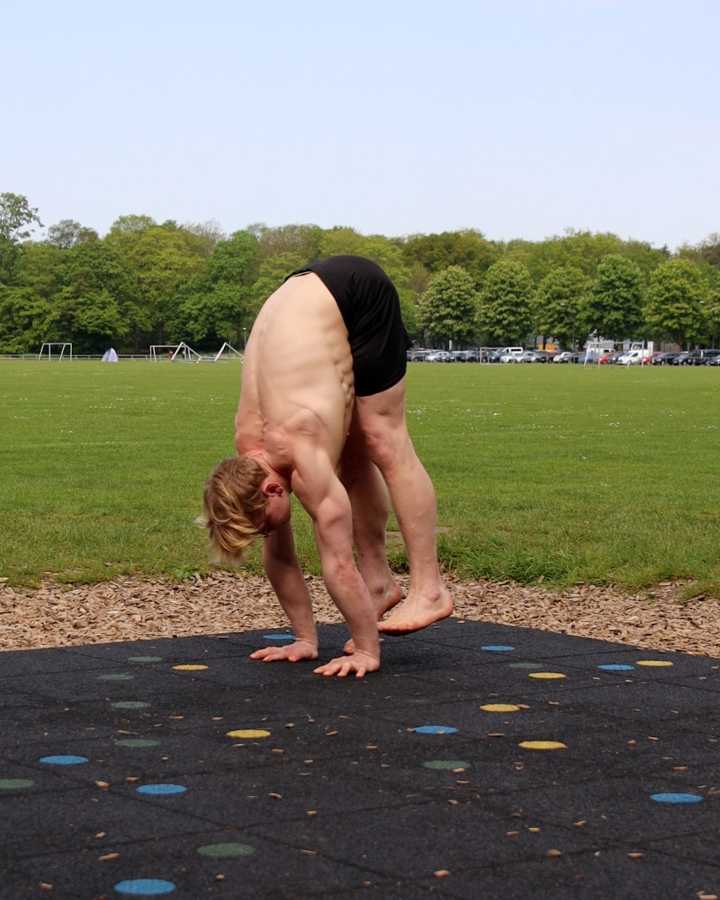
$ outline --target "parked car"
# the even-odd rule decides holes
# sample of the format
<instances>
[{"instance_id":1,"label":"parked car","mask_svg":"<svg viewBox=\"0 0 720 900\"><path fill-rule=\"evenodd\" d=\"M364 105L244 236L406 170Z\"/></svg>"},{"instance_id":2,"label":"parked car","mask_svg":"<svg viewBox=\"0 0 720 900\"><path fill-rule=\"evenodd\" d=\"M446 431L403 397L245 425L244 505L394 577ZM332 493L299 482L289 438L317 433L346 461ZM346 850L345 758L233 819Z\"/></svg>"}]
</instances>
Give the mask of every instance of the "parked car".
<instances>
[{"instance_id":1,"label":"parked car","mask_svg":"<svg viewBox=\"0 0 720 900\"><path fill-rule=\"evenodd\" d=\"M673 360L679 355L675 352L659 352L653 354L652 361L652 365L669 365L673 364Z\"/></svg>"},{"instance_id":2,"label":"parked car","mask_svg":"<svg viewBox=\"0 0 720 900\"><path fill-rule=\"evenodd\" d=\"M569 363L573 361L573 357L576 355L569 351L562 351L553 358L553 362L562 364L565 363Z\"/></svg>"},{"instance_id":3,"label":"parked car","mask_svg":"<svg viewBox=\"0 0 720 900\"><path fill-rule=\"evenodd\" d=\"M506 347L500 349L500 354L499 361L503 363L512 363L519 362L522 355L525 351L523 347Z\"/></svg>"},{"instance_id":4,"label":"parked car","mask_svg":"<svg viewBox=\"0 0 720 900\"><path fill-rule=\"evenodd\" d=\"M709 362L705 363L709 366L716 366L720 367L720 355L717 355L707 361Z\"/></svg>"},{"instance_id":5,"label":"parked car","mask_svg":"<svg viewBox=\"0 0 720 900\"><path fill-rule=\"evenodd\" d=\"M459 350L457 351L452 351L452 355L455 362L477 362L481 361L481 351L477 350Z\"/></svg>"},{"instance_id":6,"label":"parked car","mask_svg":"<svg viewBox=\"0 0 720 900\"><path fill-rule=\"evenodd\" d=\"M537 349L532 351L535 356L535 362L544 363L551 362L557 354L557 351L541 350Z\"/></svg>"},{"instance_id":7,"label":"parked car","mask_svg":"<svg viewBox=\"0 0 720 900\"><path fill-rule=\"evenodd\" d=\"M699 349L689 353L686 364L689 365L706 365L709 360L716 358L720 354L720 350L714 349Z\"/></svg>"},{"instance_id":8,"label":"parked car","mask_svg":"<svg viewBox=\"0 0 720 900\"><path fill-rule=\"evenodd\" d=\"M451 352L442 350L438 350L430 352L426 357L426 362L453 362L453 356Z\"/></svg>"},{"instance_id":9,"label":"parked car","mask_svg":"<svg viewBox=\"0 0 720 900\"><path fill-rule=\"evenodd\" d=\"M677 354L670 362L671 365L681 366L688 365L687 360L690 355L689 351L684 351Z\"/></svg>"}]
</instances>

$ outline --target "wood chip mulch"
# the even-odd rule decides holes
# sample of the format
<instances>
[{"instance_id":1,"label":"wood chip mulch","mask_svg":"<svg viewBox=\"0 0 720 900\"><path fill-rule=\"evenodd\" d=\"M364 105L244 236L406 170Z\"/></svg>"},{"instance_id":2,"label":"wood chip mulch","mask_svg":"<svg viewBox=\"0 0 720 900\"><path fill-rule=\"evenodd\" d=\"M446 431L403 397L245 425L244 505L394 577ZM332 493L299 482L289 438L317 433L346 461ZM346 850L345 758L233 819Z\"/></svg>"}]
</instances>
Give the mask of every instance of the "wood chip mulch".
<instances>
[{"instance_id":1,"label":"wood chip mulch","mask_svg":"<svg viewBox=\"0 0 720 900\"><path fill-rule=\"evenodd\" d=\"M0 651L231 632L287 626L287 621L268 582L264 578L220 572L180 582L123 578L98 584L68 587L49 582L36 589L13 588L0 582ZM712 599L679 600L680 584L667 582L633 595L612 588L582 585L563 591L484 581L466 582L448 579L455 601L456 618L489 621L611 641L660 650L674 650L720 658L720 601ZM318 622L339 622L343 620L328 596L320 578L306 576ZM407 577L399 576L400 584L407 589Z\"/></svg>"}]
</instances>

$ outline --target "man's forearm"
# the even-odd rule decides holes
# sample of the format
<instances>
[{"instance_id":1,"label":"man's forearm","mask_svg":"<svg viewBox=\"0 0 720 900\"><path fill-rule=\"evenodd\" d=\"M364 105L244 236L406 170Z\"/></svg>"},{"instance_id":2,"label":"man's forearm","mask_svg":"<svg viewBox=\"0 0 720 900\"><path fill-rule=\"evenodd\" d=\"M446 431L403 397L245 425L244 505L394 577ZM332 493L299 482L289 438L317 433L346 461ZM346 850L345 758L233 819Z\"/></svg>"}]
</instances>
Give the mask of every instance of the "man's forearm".
<instances>
[{"instance_id":1,"label":"man's forearm","mask_svg":"<svg viewBox=\"0 0 720 900\"><path fill-rule=\"evenodd\" d=\"M366 585L359 571L353 561L323 560L323 575L327 589L345 619L351 634L356 651L368 653L377 659L380 659L379 635L377 625L377 615Z\"/></svg>"},{"instance_id":2,"label":"man's forearm","mask_svg":"<svg viewBox=\"0 0 720 900\"><path fill-rule=\"evenodd\" d=\"M267 575L282 607L288 617L296 639L310 641L317 647L317 634L310 595L301 570L296 561L280 560L267 551L264 554L264 566Z\"/></svg>"}]
</instances>

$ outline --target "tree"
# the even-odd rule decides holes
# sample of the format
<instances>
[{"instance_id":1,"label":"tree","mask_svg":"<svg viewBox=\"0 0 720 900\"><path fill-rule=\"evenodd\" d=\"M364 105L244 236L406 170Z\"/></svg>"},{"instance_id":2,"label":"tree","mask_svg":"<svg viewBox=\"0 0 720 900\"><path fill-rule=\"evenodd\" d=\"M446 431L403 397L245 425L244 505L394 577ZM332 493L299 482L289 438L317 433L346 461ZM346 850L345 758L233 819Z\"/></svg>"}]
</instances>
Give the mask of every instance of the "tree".
<instances>
[{"instance_id":1,"label":"tree","mask_svg":"<svg viewBox=\"0 0 720 900\"><path fill-rule=\"evenodd\" d=\"M713 347L718 347L720 344L720 269L713 271L713 276L710 280L708 292L705 304L705 313L707 334L709 339L709 344Z\"/></svg>"},{"instance_id":2,"label":"tree","mask_svg":"<svg viewBox=\"0 0 720 900\"><path fill-rule=\"evenodd\" d=\"M532 307L536 331L545 336L553 336L565 347L576 347L580 335L581 328L580 321L581 313L591 281L577 268L570 266L558 266L551 269L540 283L533 299Z\"/></svg>"},{"instance_id":3,"label":"tree","mask_svg":"<svg viewBox=\"0 0 720 900\"><path fill-rule=\"evenodd\" d=\"M705 307L708 297L708 285L698 267L685 259L675 259L662 264L652 275L647 295L647 301L644 312L646 323L652 333L662 338L667 338L682 346L699 339L705 325Z\"/></svg>"},{"instance_id":4,"label":"tree","mask_svg":"<svg viewBox=\"0 0 720 900\"><path fill-rule=\"evenodd\" d=\"M488 269L480 294L477 318L478 327L489 342L501 344L521 344L525 342L532 327L531 307L532 281L526 266L510 260L500 260Z\"/></svg>"},{"instance_id":5,"label":"tree","mask_svg":"<svg viewBox=\"0 0 720 900\"><path fill-rule=\"evenodd\" d=\"M30 207L27 198L23 195L6 192L0 194L0 239L12 242L22 241L30 237L32 225L42 226L37 209Z\"/></svg>"},{"instance_id":6,"label":"tree","mask_svg":"<svg viewBox=\"0 0 720 900\"><path fill-rule=\"evenodd\" d=\"M465 343L472 339L476 330L475 319L477 308L477 294L473 278L460 266L451 266L433 276L426 291L419 298L417 309L417 327L432 339L451 340L455 343Z\"/></svg>"},{"instance_id":7,"label":"tree","mask_svg":"<svg viewBox=\"0 0 720 900\"><path fill-rule=\"evenodd\" d=\"M46 338L47 322L50 312L50 306L47 300L28 287L6 287L0 286L0 353L20 353L37 351Z\"/></svg>"},{"instance_id":8,"label":"tree","mask_svg":"<svg viewBox=\"0 0 720 900\"><path fill-rule=\"evenodd\" d=\"M636 335L642 323L643 284L641 271L635 263L617 254L608 254L598 266L596 277L583 311L582 319L587 332L595 332L600 336L616 340L621 340Z\"/></svg>"},{"instance_id":9,"label":"tree","mask_svg":"<svg viewBox=\"0 0 720 900\"><path fill-rule=\"evenodd\" d=\"M84 227L77 221L69 219L64 219L48 228L47 239L47 243L52 245L61 249L69 249L79 243L98 240L99 236L95 230L90 228Z\"/></svg>"},{"instance_id":10,"label":"tree","mask_svg":"<svg viewBox=\"0 0 720 900\"><path fill-rule=\"evenodd\" d=\"M478 231L468 229L459 231L425 235L412 235L403 242L402 247L406 262L408 266L419 263L431 274L439 272L451 266L461 266L479 284L485 272L499 258L499 250L496 244L489 241Z\"/></svg>"}]
</instances>

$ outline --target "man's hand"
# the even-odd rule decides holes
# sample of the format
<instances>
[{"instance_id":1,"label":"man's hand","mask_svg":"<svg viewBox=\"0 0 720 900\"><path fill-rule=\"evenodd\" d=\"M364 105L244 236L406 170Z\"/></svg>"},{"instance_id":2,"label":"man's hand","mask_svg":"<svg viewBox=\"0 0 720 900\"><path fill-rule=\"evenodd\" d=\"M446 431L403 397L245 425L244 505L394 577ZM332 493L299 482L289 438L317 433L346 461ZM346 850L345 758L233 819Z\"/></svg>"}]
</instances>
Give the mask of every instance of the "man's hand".
<instances>
[{"instance_id":1,"label":"man's hand","mask_svg":"<svg viewBox=\"0 0 720 900\"><path fill-rule=\"evenodd\" d=\"M297 662L306 659L314 660L318 658L317 646L309 641L297 640L291 644L281 647L268 647L257 650L250 654L250 658L256 660L260 660L264 662L283 661Z\"/></svg>"},{"instance_id":2,"label":"man's hand","mask_svg":"<svg viewBox=\"0 0 720 900\"><path fill-rule=\"evenodd\" d=\"M380 661L375 657L362 651L355 651L352 655L336 658L314 670L314 673L329 677L330 676L347 677L351 672L355 672L355 678L362 678L366 673L377 671L380 667Z\"/></svg>"}]
</instances>

